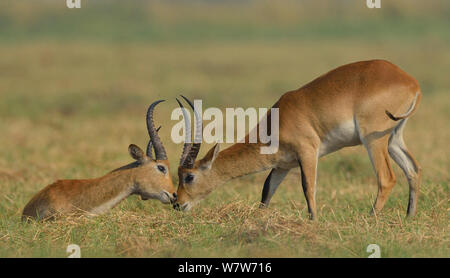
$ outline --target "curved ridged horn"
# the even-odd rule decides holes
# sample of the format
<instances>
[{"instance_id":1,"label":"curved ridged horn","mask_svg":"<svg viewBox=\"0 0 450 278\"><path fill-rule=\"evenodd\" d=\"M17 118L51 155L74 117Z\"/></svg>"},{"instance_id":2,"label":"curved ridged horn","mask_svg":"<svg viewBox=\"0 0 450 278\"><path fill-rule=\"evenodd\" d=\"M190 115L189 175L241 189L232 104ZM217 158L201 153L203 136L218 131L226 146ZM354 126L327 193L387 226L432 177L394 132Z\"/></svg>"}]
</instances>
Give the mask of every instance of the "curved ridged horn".
<instances>
[{"instance_id":1,"label":"curved ridged horn","mask_svg":"<svg viewBox=\"0 0 450 278\"><path fill-rule=\"evenodd\" d=\"M182 163L180 163L183 168L187 168L190 169L194 167L195 160L199 152L201 146L202 134L202 127L203 129L202 121L192 102L188 99L182 95L181 96L189 105L192 109L194 113L195 117L195 126L194 143L190 144L189 147L185 144L185 146L183 150L182 159Z\"/></svg>"},{"instance_id":2,"label":"curved ridged horn","mask_svg":"<svg viewBox=\"0 0 450 278\"><path fill-rule=\"evenodd\" d=\"M153 156L153 152L152 147L153 145L151 140L149 140L146 151L146 155L152 159L154 159ZM161 126L160 126L156 129L156 133L157 131L158 133L161 128Z\"/></svg>"},{"instance_id":3,"label":"curved ridged horn","mask_svg":"<svg viewBox=\"0 0 450 278\"><path fill-rule=\"evenodd\" d=\"M180 101L176 98L177 103L180 107L183 114L183 118L185 123L185 140L180 160L180 165L183 165L186 158L192 145L191 142L191 135L190 118L188 113Z\"/></svg>"},{"instance_id":4,"label":"curved ridged horn","mask_svg":"<svg viewBox=\"0 0 450 278\"><path fill-rule=\"evenodd\" d=\"M153 118L153 113L155 106L161 102L165 101L163 100L158 100L151 104L147 112L146 119L147 124L147 128L153 148L154 148L156 160L167 160L167 156L164 148L159 136L157 132L157 130L155 130ZM149 151L149 149L147 149L147 156L150 151L151 154L151 147Z\"/></svg>"}]
</instances>

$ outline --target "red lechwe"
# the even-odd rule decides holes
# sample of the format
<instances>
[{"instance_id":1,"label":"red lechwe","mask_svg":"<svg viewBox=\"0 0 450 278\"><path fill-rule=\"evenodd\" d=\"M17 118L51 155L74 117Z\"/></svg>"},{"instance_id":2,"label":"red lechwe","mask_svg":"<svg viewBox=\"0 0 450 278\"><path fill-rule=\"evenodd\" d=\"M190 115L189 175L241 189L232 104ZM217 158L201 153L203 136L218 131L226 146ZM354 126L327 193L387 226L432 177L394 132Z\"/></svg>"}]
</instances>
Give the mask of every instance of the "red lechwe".
<instances>
[{"instance_id":1,"label":"red lechwe","mask_svg":"<svg viewBox=\"0 0 450 278\"><path fill-rule=\"evenodd\" d=\"M263 188L261 206L268 206L271 198L291 168L300 167L302 184L310 216L313 220L316 215L316 185L317 167L319 158L342 148L362 144L366 148L376 174L378 183L378 193L372 211L377 212L382 209L396 181L390 162L389 155L401 168L409 181L409 201L407 215L414 216L417 211L417 202L421 176L421 168L405 144L403 138L403 130L408 119L416 110L421 98L421 93L417 80L393 64L383 60L372 60L348 64L337 68L317 78L299 89L285 93L272 107L279 109L279 150L273 154L260 154L261 143L248 143L248 137L244 143L238 143L220 152L218 144L208 152L203 159L196 161L200 145L202 132L196 132L193 144L185 144L178 171L179 180L178 201L173 207L184 210L188 210L218 186L234 178L253 173L271 169ZM202 124L196 114L196 130L202 130Z\"/></svg>"},{"instance_id":2,"label":"red lechwe","mask_svg":"<svg viewBox=\"0 0 450 278\"><path fill-rule=\"evenodd\" d=\"M147 127L150 138L145 154L138 146L131 144L128 149L131 156L136 161L115 170L100 178L73 180L59 180L49 185L36 194L23 209L22 220L33 219L40 220L51 219L58 214L75 214L84 213L92 215L96 215L104 213L132 194L139 194L143 200L150 199L158 199L164 203L174 202L177 198L169 170L169 164L165 150L154 126L153 119L153 110L162 100L153 103L149 108L147 114ZM152 148L155 152L155 160L152 154Z\"/></svg>"}]
</instances>

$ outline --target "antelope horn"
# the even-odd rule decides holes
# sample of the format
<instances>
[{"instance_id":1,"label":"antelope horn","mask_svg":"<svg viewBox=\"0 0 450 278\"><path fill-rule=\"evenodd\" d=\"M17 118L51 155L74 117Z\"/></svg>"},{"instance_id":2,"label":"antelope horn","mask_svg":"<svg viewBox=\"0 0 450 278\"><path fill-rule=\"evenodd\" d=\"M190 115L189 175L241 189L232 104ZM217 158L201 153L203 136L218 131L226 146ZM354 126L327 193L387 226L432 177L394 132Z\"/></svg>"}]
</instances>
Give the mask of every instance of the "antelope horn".
<instances>
[{"instance_id":1,"label":"antelope horn","mask_svg":"<svg viewBox=\"0 0 450 278\"><path fill-rule=\"evenodd\" d=\"M191 142L191 135L190 118L188 113L180 101L176 98L176 100L182 111L185 124L185 140L180 160L180 165L183 165L186 158L192 145Z\"/></svg>"},{"instance_id":2,"label":"antelope horn","mask_svg":"<svg viewBox=\"0 0 450 278\"><path fill-rule=\"evenodd\" d=\"M164 148L159 136L157 132L157 130L155 130L153 118L153 113L155 106L161 102L165 101L163 100L158 100L151 104L147 112L146 119L147 124L147 128L150 138L151 143L154 149L155 153L156 160L167 160L167 156ZM147 156L150 152L151 155L151 147L149 150L147 147Z\"/></svg>"},{"instance_id":3,"label":"antelope horn","mask_svg":"<svg viewBox=\"0 0 450 278\"><path fill-rule=\"evenodd\" d=\"M152 159L154 159L153 156L153 152L152 147L153 145L151 140L150 139L147 146L146 155ZM156 129L156 133L157 131L158 133L161 128L161 126L160 126Z\"/></svg>"},{"instance_id":4,"label":"antelope horn","mask_svg":"<svg viewBox=\"0 0 450 278\"><path fill-rule=\"evenodd\" d=\"M188 99L182 95L181 96L189 105L192 109L194 113L195 117L195 127L194 142L188 146L190 147L188 149L185 144L185 147L183 150L182 159L183 159L183 163L181 163L182 167L190 169L194 167L194 164L197 156L199 152L201 146L202 134L202 129L203 127L202 122L198 113L194 107L193 103ZM184 155L184 160L183 158Z\"/></svg>"}]
</instances>

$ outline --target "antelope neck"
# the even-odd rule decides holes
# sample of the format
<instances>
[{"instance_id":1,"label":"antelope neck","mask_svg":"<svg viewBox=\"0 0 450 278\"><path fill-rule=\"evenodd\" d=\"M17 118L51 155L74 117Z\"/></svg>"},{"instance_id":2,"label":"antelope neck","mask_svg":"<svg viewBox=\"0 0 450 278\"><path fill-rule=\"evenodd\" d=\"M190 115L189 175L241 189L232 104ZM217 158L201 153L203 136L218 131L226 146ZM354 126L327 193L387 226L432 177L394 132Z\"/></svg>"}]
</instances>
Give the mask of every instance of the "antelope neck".
<instances>
[{"instance_id":1,"label":"antelope neck","mask_svg":"<svg viewBox=\"0 0 450 278\"><path fill-rule=\"evenodd\" d=\"M229 180L246 175L266 170L273 167L275 163L275 155L260 154L260 144L237 143L219 153L213 164L213 171L218 177L222 184L223 183Z\"/></svg>"},{"instance_id":2,"label":"antelope neck","mask_svg":"<svg viewBox=\"0 0 450 278\"><path fill-rule=\"evenodd\" d=\"M114 172L102 177L97 180L99 181L95 183L91 186L92 194L91 204L89 211L95 214L101 214L117 205L121 201L127 197L135 192L135 182L132 173L133 169L125 170L119 172Z\"/></svg>"}]
</instances>

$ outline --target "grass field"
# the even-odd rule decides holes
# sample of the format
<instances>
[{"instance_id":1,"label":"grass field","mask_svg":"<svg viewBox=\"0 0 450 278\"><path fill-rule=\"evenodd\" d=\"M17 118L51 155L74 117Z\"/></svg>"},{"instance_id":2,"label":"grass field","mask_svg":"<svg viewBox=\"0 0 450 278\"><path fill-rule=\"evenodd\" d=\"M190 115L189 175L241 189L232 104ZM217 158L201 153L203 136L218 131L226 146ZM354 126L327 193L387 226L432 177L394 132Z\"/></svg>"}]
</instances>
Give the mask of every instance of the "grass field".
<instances>
[{"instance_id":1,"label":"grass field","mask_svg":"<svg viewBox=\"0 0 450 278\"><path fill-rule=\"evenodd\" d=\"M221 1L196 1L192 4L136 1L125 6L117 1L82 1L82 9L72 11L64 7L64 1L7 1L0 3L0 257L65 257L67 244L79 244L82 257L367 257L366 246L372 243L380 245L382 257L449 257L450 113L450 22L448 1L398 1L394 4L385 2L379 11L366 9L364 1L323 1L263 1L225 4ZM169 100L157 108L155 120L164 126L160 132L170 159L174 181L182 146L170 142L170 130L175 121L170 121L170 112L177 106L174 97L182 93L192 98L203 98L203 107L270 107L283 92L297 88L328 70L349 62L375 58L390 60L418 79L424 94L419 109L405 128L405 142L424 170L416 219L405 219L409 185L396 164L397 183L382 213L374 218L368 215L376 194L376 180L366 151L361 147L346 149L320 159L317 198L319 213L318 222L309 222L298 170L293 169L276 193L268 210L257 209L266 172L240 178L222 186L190 212L182 213L156 201L142 201L134 195L106 214L95 218L65 218L49 223L21 223L20 218L23 207L38 190L57 179L96 177L131 161L126 148L132 142L144 147L148 139L144 119L147 106L153 101L161 98ZM204 144L200 156L211 147Z\"/></svg>"}]
</instances>

